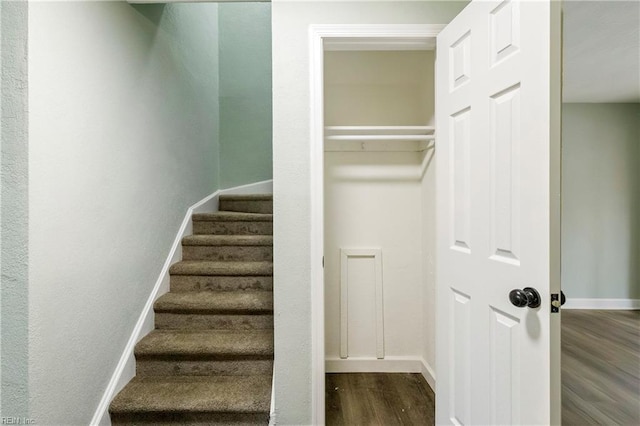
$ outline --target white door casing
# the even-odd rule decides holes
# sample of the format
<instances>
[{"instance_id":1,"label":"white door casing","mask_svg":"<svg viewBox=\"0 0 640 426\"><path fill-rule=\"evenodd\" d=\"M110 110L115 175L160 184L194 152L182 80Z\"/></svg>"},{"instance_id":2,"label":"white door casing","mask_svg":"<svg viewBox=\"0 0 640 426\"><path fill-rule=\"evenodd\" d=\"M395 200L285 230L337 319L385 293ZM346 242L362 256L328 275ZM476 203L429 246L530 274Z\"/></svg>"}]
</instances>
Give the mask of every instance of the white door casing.
<instances>
[{"instance_id":1,"label":"white door casing","mask_svg":"<svg viewBox=\"0 0 640 426\"><path fill-rule=\"evenodd\" d=\"M560 184L561 22L559 1L472 1L438 36L436 65L437 179L437 259L436 424L560 424L560 314L550 314L550 294L560 292ZM541 294L540 308L516 308L507 297L511 289L533 287Z\"/></svg>"}]
</instances>

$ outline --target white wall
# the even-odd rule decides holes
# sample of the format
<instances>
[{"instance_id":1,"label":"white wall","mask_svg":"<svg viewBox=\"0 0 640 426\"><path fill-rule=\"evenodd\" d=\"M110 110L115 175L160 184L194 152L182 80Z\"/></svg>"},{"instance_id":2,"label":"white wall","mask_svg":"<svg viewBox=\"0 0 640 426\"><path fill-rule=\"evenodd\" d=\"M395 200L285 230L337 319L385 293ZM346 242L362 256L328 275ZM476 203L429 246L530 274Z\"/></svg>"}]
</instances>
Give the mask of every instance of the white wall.
<instances>
[{"instance_id":1,"label":"white wall","mask_svg":"<svg viewBox=\"0 0 640 426\"><path fill-rule=\"evenodd\" d=\"M422 321L421 218L420 152L326 152L325 157L325 351L327 359L340 358L340 248L378 248L382 250L384 333L385 357L402 356L420 358L422 349ZM372 328L375 324L365 320L351 326L348 331L350 338ZM362 355L376 359L376 350ZM368 284L368 293L375 294L375 286ZM367 314L349 311L349 316ZM374 339L369 346L375 348L375 334ZM356 301L362 307L366 301ZM368 301L375 303L375 298Z\"/></svg>"},{"instance_id":2,"label":"white wall","mask_svg":"<svg viewBox=\"0 0 640 426\"><path fill-rule=\"evenodd\" d=\"M311 349L310 226L310 179L309 68L308 24L365 23L427 23L440 24L449 22L467 2L402 2L398 1L380 2L299 2L275 0L272 4L273 52L273 103L274 125L273 131L274 181L274 278L278 285L274 287L275 339L275 396L277 421L281 424L310 424L312 415L311 400L312 356Z\"/></svg>"},{"instance_id":3,"label":"white wall","mask_svg":"<svg viewBox=\"0 0 640 426\"><path fill-rule=\"evenodd\" d=\"M563 118L562 277L563 290L568 298L640 299L640 104L563 104Z\"/></svg>"},{"instance_id":4,"label":"white wall","mask_svg":"<svg viewBox=\"0 0 640 426\"><path fill-rule=\"evenodd\" d=\"M123 2L30 2L29 7L29 326L29 381L30 415L39 424L88 424L158 275L187 207L218 188L217 5L208 4L181 4L133 6Z\"/></svg>"},{"instance_id":5,"label":"white wall","mask_svg":"<svg viewBox=\"0 0 640 426\"><path fill-rule=\"evenodd\" d=\"M325 109L325 125L393 125L397 126L434 125L434 51L327 51L325 55L325 105L332 106Z\"/></svg>"},{"instance_id":6,"label":"white wall","mask_svg":"<svg viewBox=\"0 0 640 426\"><path fill-rule=\"evenodd\" d=\"M433 235L435 231L433 196L434 192L433 166L428 170L428 160L434 151L422 152L327 152L325 158L325 351L327 359L334 360L340 356L340 248L381 248L382 254L385 358L393 363L395 357L431 360L431 365L435 365L433 342L435 331L433 321L435 306ZM327 51L325 55L325 125L433 125L434 111L434 51ZM375 358L375 324L370 317L374 309L363 306L365 301L358 301L356 313L349 310L349 340L362 334L372 342L358 342L370 349L366 356ZM366 288L358 290L373 296L374 286L367 282ZM349 345L349 358L353 354Z\"/></svg>"}]
</instances>

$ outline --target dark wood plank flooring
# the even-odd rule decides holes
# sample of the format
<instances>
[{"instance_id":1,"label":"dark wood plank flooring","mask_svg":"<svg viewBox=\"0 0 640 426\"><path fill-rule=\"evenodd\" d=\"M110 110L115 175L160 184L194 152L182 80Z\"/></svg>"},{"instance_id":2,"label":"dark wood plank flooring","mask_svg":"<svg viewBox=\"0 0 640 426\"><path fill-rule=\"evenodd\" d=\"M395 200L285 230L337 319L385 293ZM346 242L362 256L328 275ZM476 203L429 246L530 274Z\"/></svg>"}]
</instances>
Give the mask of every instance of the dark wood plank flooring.
<instances>
[{"instance_id":1,"label":"dark wood plank flooring","mask_svg":"<svg viewBox=\"0 0 640 426\"><path fill-rule=\"evenodd\" d=\"M604 425L640 425L640 311L564 310L562 314L562 422L564 426ZM396 373L348 373L326 375L326 422L327 426L354 425L434 425L435 395L424 379L420 374Z\"/></svg>"},{"instance_id":2,"label":"dark wood plank flooring","mask_svg":"<svg viewBox=\"0 0 640 426\"><path fill-rule=\"evenodd\" d=\"M562 316L562 420L564 425L640 425L640 311L563 310Z\"/></svg>"},{"instance_id":3,"label":"dark wood plank flooring","mask_svg":"<svg viewBox=\"0 0 640 426\"><path fill-rule=\"evenodd\" d=\"M333 374L326 374L326 416L325 421L327 426L356 425L434 425L435 395L425 380L420 374L405 373L355 373Z\"/></svg>"}]
</instances>

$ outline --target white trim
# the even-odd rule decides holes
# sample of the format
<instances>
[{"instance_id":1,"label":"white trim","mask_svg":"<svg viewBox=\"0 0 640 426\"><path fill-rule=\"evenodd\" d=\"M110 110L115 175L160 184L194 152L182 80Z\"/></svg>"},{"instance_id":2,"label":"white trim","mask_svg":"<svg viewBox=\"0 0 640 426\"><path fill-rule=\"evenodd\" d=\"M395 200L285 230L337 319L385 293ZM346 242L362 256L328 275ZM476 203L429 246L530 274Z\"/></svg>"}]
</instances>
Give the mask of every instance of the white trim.
<instances>
[{"instance_id":1,"label":"white trim","mask_svg":"<svg viewBox=\"0 0 640 426\"><path fill-rule=\"evenodd\" d=\"M357 41L345 40L332 40L325 43L324 47L326 51L375 51L379 50L396 51L422 51L435 49L435 42L431 42L424 38L420 39L405 38L396 40L381 40L377 38L365 38Z\"/></svg>"},{"instance_id":2,"label":"white trim","mask_svg":"<svg viewBox=\"0 0 640 426\"><path fill-rule=\"evenodd\" d=\"M431 388L434 392L435 394L436 386L436 375L434 370L429 363L427 363L423 358L422 360L421 359L422 363L421 373Z\"/></svg>"},{"instance_id":3,"label":"white trim","mask_svg":"<svg viewBox=\"0 0 640 426\"><path fill-rule=\"evenodd\" d=\"M273 180L266 180L264 181L258 182L235 187L220 190L220 195L227 194L241 195L254 194L273 194Z\"/></svg>"},{"instance_id":4,"label":"white trim","mask_svg":"<svg viewBox=\"0 0 640 426\"><path fill-rule=\"evenodd\" d=\"M360 357L344 359L336 358L329 358L325 359L326 373L391 373L395 372L414 373L422 373L422 359L418 357L402 356L396 357L389 357L382 359Z\"/></svg>"},{"instance_id":5,"label":"white trim","mask_svg":"<svg viewBox=\"0 0 640 426\"><path fill-rule=\"evenodd\" d=\"M310 132L310 226L311 230L310 241L311 324L312 364L311 386L312 398L312 422L316 425L324 425L325 407L324 316L324 275L321 261L324 248L323 222L324 218L323 210L324 124L323 72L324 60L324 43L339 39L355 41L375 38L381 43L378 47L384 48L391 39L411 39L413 47L416 39L425 39L434 40L445 25L354 25L340 24L338 25L310 25L309 30L309 42ZM375 44L369 44L372 48Z\"/></svg>"},{"instance_id":6,"label":"white trim","mask_svg":"<svg viewBox=\"0 0 640 426\"><path fill-rule=\"evenodd\" d=\"M436 380L434 371L430 365L421 357L404 357L399 356L395 357L386 357L385 359L363 358L351 358L347 359L333 358L326 358L325 363L326 373L393 373L397 372L412 373L420 373L425 379L431 388L435 391L435 386Z\"/></svg>"},{"instance_id":7,"label":"white trim","mask_svg":"<svg viewBox=\"0 0 640 426\"><path fill-rule=\"evenodd\" d=\"M640 299L609 299L587 298L568 298L562 309L566 309L570 310L575 309L613 310L640 310Z\"/></svg>"},{"instance_id":8,"label":"white trim","mask_svg":"<svg viewBox=\"0 0 640 426\"><path fill-rule=\"evenodd\" d=\"M325 369L324 360L325 356L324 337L324 274L323 263L324 241L324 201L323 197L324 185L323 181L324 153L323 138L324 116L323 106L324 102L323 88L324 72L324 57L322 28L310 25L309 29L310 79L310 218L310 263L311 305L311 351L312 361L311 384L312 425L325 425Z\"/></svg>"},{"instance_id":9,"label":"white trim","mask_svg":"<svg viewBox=\"0 0 640 426\"><path fill-rule=\"evenodd\" d=\"M155 4L162 3L160 4L175 3L213 3L214 0L127 0L127 3L134 4ZM215 0L215 4L216 3L230 3L253 2L271 2L271 0Z\"/></svg>"},{"instance_id":10,"label":"white trim","mask_svg":"<svg viewBox=\"0 0 640 426\"><path fill-rule=\"evenodd\" d=\"M382 259L382 250L379 248L357 249L341 248L341 267L340 288L341 294L340 301L340 358L348 358L348 297L349 293L348 272L348 261L350 257L369 258L374 258L375 296L376 336L376 355L377 359L384 359L384 332L383 290Z\"/></svg>"},{"instance_id":11,"label":"white trim","mask_svg":"<svg viewBox=\"0 0 640 426\"><path fill-rule=\"evenodd\" d=\"M273 426L277 424L276 418L275 403L275 363L274 366L272 374L272 383L271 394L270 411L269 426Z\"/></svg>"},{"instance_id":12,"label":"white trim","mask_svg":"<svg viewBox=\"0 0 640 426\"><path fill-rule=\"evenodd\" d=\"M135 361L133 353L136 343L143 337L154 329L154 319L153 304L157 298L169 291L169 284L170 280L169 269L172 264L181 260L182 256L181 240L192 233L192 223L191 218L193 213L218 211L218 199L221 194L272 193L272 180L255 183L217 191L201 200L188 208L159 276L135 325L121 356L95 412L90 424L93 426L110 424L108 409L110 403L113 398L135 375Z\"/></svg>"}]
</instances>

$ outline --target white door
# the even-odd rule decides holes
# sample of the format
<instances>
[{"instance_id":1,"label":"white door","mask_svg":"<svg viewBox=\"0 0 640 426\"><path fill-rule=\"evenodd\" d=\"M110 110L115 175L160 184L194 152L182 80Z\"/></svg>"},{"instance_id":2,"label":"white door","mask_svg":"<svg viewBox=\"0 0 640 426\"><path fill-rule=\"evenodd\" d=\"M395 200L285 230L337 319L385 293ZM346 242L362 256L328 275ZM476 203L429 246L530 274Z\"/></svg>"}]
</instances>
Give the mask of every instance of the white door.
<instances>
[{"instance_id":1,"label":"white door","mask_svg":"<svg viewBox=\"0 0 640 426\"><path fill-rule=\"evenodd\" d=\"M560 292L560 179L561 35L560 2L545 0L506 2L473 1L439 34L437 44L437 291L437 423L477 425L560 424L560 313L551 313L551 294ZM540 296L540 307L516 307L510 301L509 292L527 287L535 288ZM515 292L514 297L527 295L523 292Z\"/></svg>"}]
</instances>

